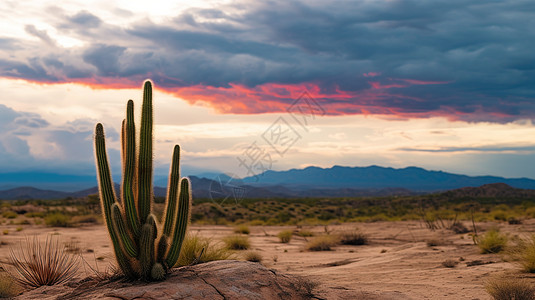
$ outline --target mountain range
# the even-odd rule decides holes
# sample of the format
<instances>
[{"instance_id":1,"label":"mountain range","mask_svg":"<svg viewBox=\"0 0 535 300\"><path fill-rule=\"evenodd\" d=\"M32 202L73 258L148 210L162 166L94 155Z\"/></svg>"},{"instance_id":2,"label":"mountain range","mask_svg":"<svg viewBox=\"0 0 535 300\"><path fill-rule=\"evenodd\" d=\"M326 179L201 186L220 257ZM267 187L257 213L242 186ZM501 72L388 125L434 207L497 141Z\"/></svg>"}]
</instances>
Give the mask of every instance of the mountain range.
<instances>
[{"instance_id":1,"label":"mountain range","mask_svg":"<svg viewBox=\"0 0 535 300\"><path fill-rule=\"evenodd\" d=\"M254 198L289 198L312 197L347 197L407 195L429 193L469 187L478 187L486 184L503 183L515 188L526 189L535 189L535 180L524 178L511 179L492 176L471 176L455 174L439 171L431 171L415 167L410 167L399 169L375 166L363 167L351 167L335 166L331 168L308 167L303 169L293 169L285 171L275 171L269 170L255 177L249 177L242 179L233 178L223 174L216 175L212 178L201 178L194 176L190 176L194 198L237 199L245 197ZM54 190L52 184L50 189L31 186L21 186L0 190L0 199L56 199L70 197L81 197L98 193L97 187L71 192ZM59 175L55 177L48 175L33 175L35 179L41 178L46 182L51 182L55 179L69 179L68 185L74 185L78 182L88 179L84 177L69 177L65 175ZM165 196L167 190L161 186L166 185L167 179L162 177L156 177L154 192L156 196ZM5 185L7 177L13 186L14 179L5 174L0 174L0 187ZM120 186L116 185L117 192Z\"/></svg>"}]
</instances>

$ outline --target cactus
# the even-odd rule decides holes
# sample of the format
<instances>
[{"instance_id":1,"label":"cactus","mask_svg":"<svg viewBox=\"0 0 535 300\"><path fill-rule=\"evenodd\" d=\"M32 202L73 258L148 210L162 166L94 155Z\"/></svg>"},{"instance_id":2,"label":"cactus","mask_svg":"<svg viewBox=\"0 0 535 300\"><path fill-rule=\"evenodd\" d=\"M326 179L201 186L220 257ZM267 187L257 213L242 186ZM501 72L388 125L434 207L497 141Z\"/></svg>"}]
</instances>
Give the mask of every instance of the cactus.
<instances>
[{"instance_id":1,"label":"cactus","mask_svg":"<svg viewBox=\"0 0 535 300\"><path fill-rule=\"evenodd\" d=\"M191 203L189 178L180 178L179 166L180 154L180 147L175 144L170 170L169 183L163 219L160 223L151 211L151 203L153 199L152 170L152 85L150 81L145 81L144 87L139 146L139 153L136 153L136 137L134 119L134 105L132 99L127 102L126 119L122 121L121 142L121 153L123 174L121 188L121 202L117 199L114 189L106 152L104 130L102 124L97 123L95 133L95 153L101 203L104 218L113 246L118 265L125 275L132 279L142 278L146 280L163 280L169 269L175 265L178 259L189 221L189 214Z\"/></svg>"}]
</instances>

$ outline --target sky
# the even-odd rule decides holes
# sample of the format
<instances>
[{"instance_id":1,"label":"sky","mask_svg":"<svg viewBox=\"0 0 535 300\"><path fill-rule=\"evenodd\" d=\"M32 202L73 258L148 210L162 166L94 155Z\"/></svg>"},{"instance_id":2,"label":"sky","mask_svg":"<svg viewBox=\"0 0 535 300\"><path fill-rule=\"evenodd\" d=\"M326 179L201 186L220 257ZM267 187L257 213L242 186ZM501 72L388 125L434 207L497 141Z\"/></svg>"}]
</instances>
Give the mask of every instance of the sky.
<instances>
[{"instance_id":1,"label":"sky","mask_svg":"<svg viewBox=\"0 0 535 300\"><path fill-rule=\"evenodd\" d=\"M95 173L92 139L95 123L102 122L106 130L109 154L114 174L120 174L119 132L128 99L133 99L138 110L141 105L142 85L146 78L154 82L155 136L155 173L167 174L173 145L181 144L183 171L191 176L205 172L226 172L242 177L258 174L268 169L281 170L311 166L330 167L334 165L357 166L376 165L399 168L413 166L461 174L535 178L535 125L535 2L530 0L464 1L457 0L255 1L128 1L124 0L51 2L37 0L19 1L3 0L0 12L0 172L48 172L62 174L87 175Z\"/></svg>"}]
</instances>

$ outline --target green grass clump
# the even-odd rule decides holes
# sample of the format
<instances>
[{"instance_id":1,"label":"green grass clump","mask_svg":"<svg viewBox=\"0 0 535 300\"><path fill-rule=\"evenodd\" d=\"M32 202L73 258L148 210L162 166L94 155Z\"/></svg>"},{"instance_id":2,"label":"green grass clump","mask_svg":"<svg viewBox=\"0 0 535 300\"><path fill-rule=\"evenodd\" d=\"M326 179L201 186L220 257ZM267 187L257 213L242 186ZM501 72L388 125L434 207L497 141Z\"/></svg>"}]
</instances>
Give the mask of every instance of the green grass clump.
<instances>
[{"instance_id":1,"label":"green grass clump","mask_svg":"<svg viewBox=\"0 0 535 300\"><path fill-rule=\"evenodd\" d=\"M68 216L61 213L52 213L54 214L47 215L44 219L46 225L53 227L66 227L70 226L70 219Z\"/></svg>"},{"instance_id":2,"label":"green grass clump","mask_svg":"<svg viewBox=\"0 0 535 300\"><path fill-rule=\"evenodd\" d=\"M277 235L280 240L281 243L289 243L292 237L293 233L293 231L289 230L284 230L280 232Z\"/></svg>"},{"instance_id":3,"label":"green grass clump","mask_svg":"<svg viewBox=\"0 0 535 300\"><path fill-rule=\"evenodd\" d=\"M252 262L256 262L261 263L261 262L263 259L262 255L258 252L254 251L247 251L244 256L245 260Z\"/></svg>"},{"instance_id":4,"label":"green grass clump","mask_svg":"<svg viewBox=\"0 0 535 300\"><path fill-rule=\"evenodd\" d=\"M312 239L306 244L305 249L309 251L330 251L335 246L339 243L339 238L335 236L331 235L321 235L323 236L318 236Z\"/></svg>"},{"instance_id":5,"label":"green grass clump","mask_svg":"<svg viewBox=\"0 0 535 300\"><path fill-rule=\"evenodd\" d=\"M483 235L478 239L478 246L482 254L494 253L498 253L504 250L507 244L507 236L502 234L496 229L491 229Z\"/></svg>"},{"instance_id":6,"label":"green grass clump","mask_svg":"<svg viewBox=\"0 0 535 300\"><path fill-rule=\"evenodd\" d=\"M210 239L198 236L199 235L192 235L188 234L185 238L183 242L182 247L178 261L176 266L184 266L193 264L209 262L209 261L224 260L232 258L232 253L227 248L219 246L219 245L212 243Z\"/></svg>"},{"instance_id":7,"label":"green grass clump","mask_svg":"<svg viewBox=\"0 0 535 300\"><path fill-rule=\"evenodd\" d=\"M19 294L20 289L16 282L10 275L5 273L6 272L1 272L0 275L0 298L9 298L14 297Z\"/></svg>"},{"instance_id":8,"label":"green grass clump","mask_svg":"<svg viewBox=\"0 0 535 300\"><path fill-rule=\"evenodd\" d=\"M363 245L368 244L369 240L368 236L362 232L358 230L354 230L352 231L347 231L340 234L340 243L344 245Z\"/></svg>"},{"instance_id":9,"label":"green grass clump","mask_svg":"<svg viewBox=\"0 0 535 300\"><path fill-rule=\"evenodd\" d=\"M535 300L535 287L528 281L524 279L504 277L490 279L486 284L485 287L486 290L494 300Z\"/></svg>"},{"instance_id":10,"label":"green grass clump","mask_svg":"<svg viewBox=\"0 0 535 300\"><path fill-rule=\"evenodd\" d=\"M248 226L243 224L241 225L239 225L234 228L234 233L241 234L250 234L250 230Z\"/></svg>"},{"instance_id":11,"label":"green grass clump","mask_svg":"<svg viewBox=\"0 0 535 300\"><path fill-rule=\"evenodd\" d=\"M244 236L235 235L231 236L228 236L223 239L223 241L225 244L227 249L234 250L246 250L250 248L250 243L248 237Z\"/></svg>"},{"instance_id":12,"label":"green grass clump","mask_svg":"<svg viewBox=\"0 0 535 300\"><path fill-rule=\"evenodd\" d=\"M523 271L530 273L535 273L535 235L533 235L529 238L520 240L516 246L511 248L508 252L515 262L519 264Z\"/></svg>"}]
</instances>

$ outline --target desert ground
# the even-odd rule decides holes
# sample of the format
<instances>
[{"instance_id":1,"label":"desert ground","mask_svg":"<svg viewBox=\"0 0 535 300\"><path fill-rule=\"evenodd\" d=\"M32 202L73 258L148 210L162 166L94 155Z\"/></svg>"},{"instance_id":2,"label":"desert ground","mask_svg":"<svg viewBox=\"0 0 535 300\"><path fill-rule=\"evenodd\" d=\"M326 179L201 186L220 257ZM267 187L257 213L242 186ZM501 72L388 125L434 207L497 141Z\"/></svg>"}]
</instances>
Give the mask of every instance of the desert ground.
<instances>
[{"instance_id":1,"label":"desert ground","mask_svg":"<svg viewBox=\"0 0 535 300\"><path fill-rule=\"evenodd\" d=\"M456 234L450 230L443 229L432 231L420 221L400 221L394 222L352 223L325 226L304 226L300 228L320 234L340 232L357 228L369 237L369 244L356 246L340 245L329 251L305 252L305 245L310 238L294 236L288 244L281 243L277 235L282 229L298 230L297 226L250 226L251 232L249 236L252 245L251 249L261 254L263 265L269 268L307 278L318 284L313 293L319 299L491 299L484 289L485 282L493 276L507 273L515 276L532 277L525 273L520 273L518 266L511 262L502 254L481 254L468 234ZM5 263L11 248L16 249L28 237L37 236L43 239L48 234L56 234L70 247L79 248L86 262L79 267L78 276L82 278L94 274L87 264L103 272L114 261L107 231L103 225L91 225L73 228L54 228L31 225L18 232L15 225L0 225L0 231L8 230L10 234L1 236L0 262ZM478 223L477 227L482 231L497 226L510 236L527 236L535 231L535 220L525 220L521 225L510 225L505 222L497 223L492 222ZM218 241L223 237L233 234L233 226L192 225L189 232ZM454 266L446 267L442 264L447 260L455 261ZM243 251L236 251L234 258L241 259Z\"/></svg>"}]
</instances>

